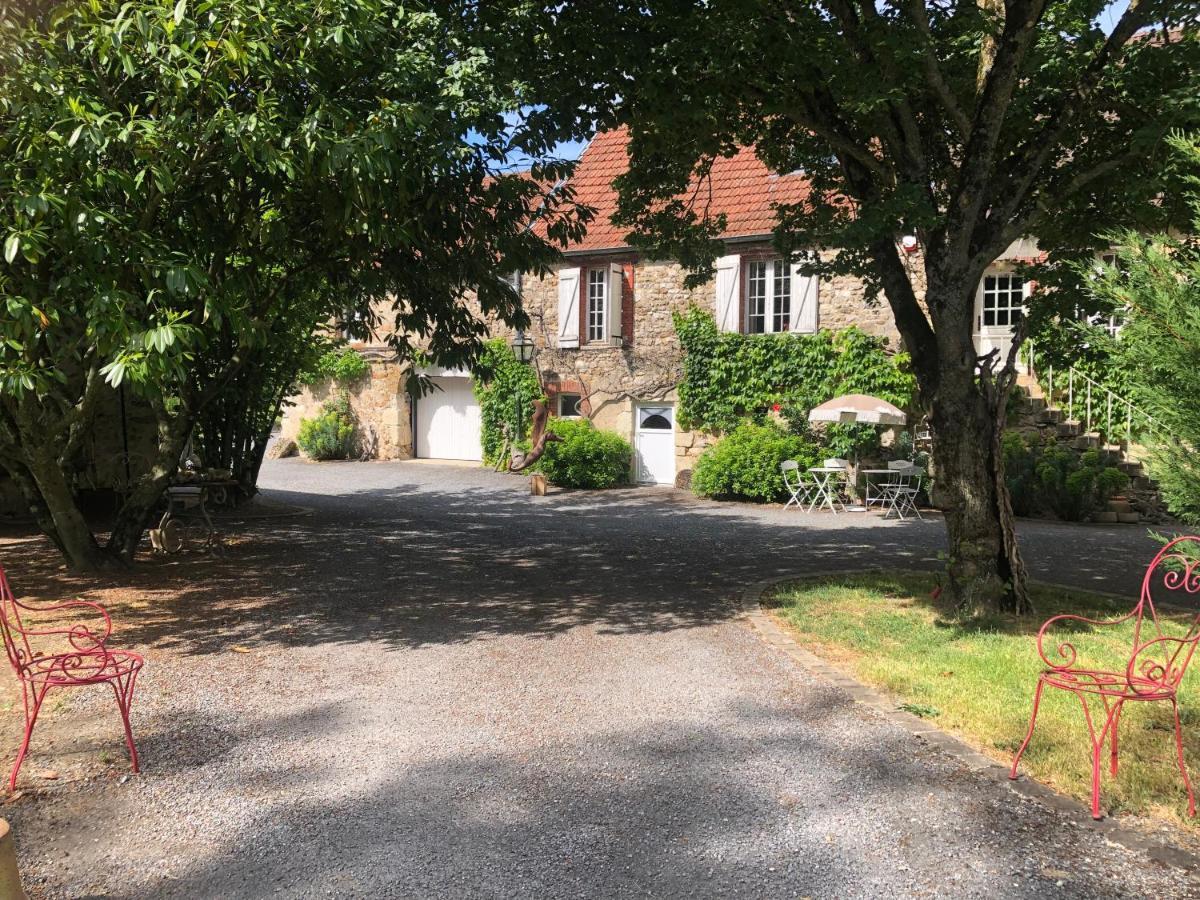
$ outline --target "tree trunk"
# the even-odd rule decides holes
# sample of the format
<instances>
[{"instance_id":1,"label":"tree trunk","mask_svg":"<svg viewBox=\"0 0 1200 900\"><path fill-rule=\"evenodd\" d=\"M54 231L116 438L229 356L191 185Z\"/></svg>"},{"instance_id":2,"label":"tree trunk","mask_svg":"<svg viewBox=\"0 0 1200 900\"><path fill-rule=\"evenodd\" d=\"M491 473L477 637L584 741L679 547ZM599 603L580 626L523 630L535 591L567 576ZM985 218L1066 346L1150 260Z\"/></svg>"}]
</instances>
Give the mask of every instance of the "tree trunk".
<instances>
[{"instance_id":1,"label":"tree trunk","mask_svg":"<svg viewBox=\"0 0 1200 900\"><path fill-rule=\"evenodd\" d=\"M195 421L195 416L179 412L172 417L160 420L158 452L147 475L136 483L118 513L106 547L108 554L127 562L132 561L153 513L179 466L179 460Z\"/></svg>"},{"instance_id":2,"label":"tree trunk","mask_svg":"<svg viewBox=\"0 0 1200 900\"><path fill-rule=\"evenodd\" d=\"M42 444L25 452L25 465L33 484L18 482L42 528L61 551L71 570L91 572L104 568L112 562L102 550L77 504L75 495L57 456L57 449ZM36 489L36 497L30 497L31 487ZM43 520L47 514L50 522Z\"/></svg>"},{"instance_id":3,"label":"tree trunk","mask_svg":"<svg viewBox=\"0 0 1200 900\"><path fill-rule=\"evenodd\" d=\"M28 469L24 464L10 458L0 463L0 470L8 475L21 494L29 511L41 529L60 552L64 552L53 518Z\"/></svg>"},{"instance_id":4,"label":"tree trunk","mask_svg":"<svg viewBox=\"0 0 1200 900\"><path fill-rule=\"evenodd\" d=\"M969 615L984 610L1024 614L1031 611L1026 589L1024 567L1018 550L1011 506L1004 477L1001 442L1004 426L1004 399L991 399L981 387L973 364L948 365L943 357L938 389L931 405L931 420L934 442L934 503L944 511L949 539L948 584L961 613Z\"/></svg>"}]
</instances>

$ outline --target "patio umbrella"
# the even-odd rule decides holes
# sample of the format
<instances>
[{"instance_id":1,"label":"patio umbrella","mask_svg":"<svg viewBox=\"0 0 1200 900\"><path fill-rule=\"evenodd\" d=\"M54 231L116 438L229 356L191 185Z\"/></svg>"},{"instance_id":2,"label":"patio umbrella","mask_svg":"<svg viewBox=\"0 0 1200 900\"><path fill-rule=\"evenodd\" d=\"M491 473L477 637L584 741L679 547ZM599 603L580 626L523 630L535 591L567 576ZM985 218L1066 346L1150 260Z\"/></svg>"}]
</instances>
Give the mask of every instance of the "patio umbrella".
<instances>
[{"instance_id":1,"label":"patio umbrella","mask_svg":"<svg viewBox=\"0 0 1200 900\"><path fill-rule=\"evenodd\" d=\"M906 425L906 416L904 412L892 404L884 400L862 394L849 394L834 398L815 407L810 412L808 418L810 422L834 422L882 425Z\"/></svg>"},{"instance_id":2,"label":"patio umbrella","mask_svg":"<svg viewBox=\"0 0 1200 900\"><path fill-rule=\"evenodd\" d=\"M892 404L882 399L862 394L849 394L833 398L813 408L810 412L808 418L811 423L829 422L834 423L870 424L881 426L902 425L906 424L906 416L904 412ZM857 506L849 508L853 511L866 511L866 506ZM855 482L857 482L858 462L856 457L854 464Z\"/></svg>"}]
</instances>

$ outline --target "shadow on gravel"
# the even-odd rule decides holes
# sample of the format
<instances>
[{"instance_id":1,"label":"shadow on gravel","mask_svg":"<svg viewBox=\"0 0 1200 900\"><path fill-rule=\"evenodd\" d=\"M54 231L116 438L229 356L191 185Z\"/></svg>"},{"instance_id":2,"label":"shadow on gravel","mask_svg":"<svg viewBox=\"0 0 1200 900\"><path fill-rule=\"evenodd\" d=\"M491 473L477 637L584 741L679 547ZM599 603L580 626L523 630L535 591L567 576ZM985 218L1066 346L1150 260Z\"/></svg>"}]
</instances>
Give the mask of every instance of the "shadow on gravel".
<instances>
[{"instance_id":1,"label":"shadow on gravel","mask_svg":"<svg viewBox=\"0 0 1200 900\"><path fill-rule=\"evenodd\" d=\"M699 503L673 491L626 489L608 492L563 492L537 499L523 493L524 482L464 469L464 486L447 489L444 472L432 484L417 472L411 482L346 490L334 495L274 490L264 492L269 503L314 508L313 516L228 524L229 549L223 559L194 554L140 561L132 571L87 578L67 575L45 539L28 537L3 542L0 554L20 595L59 598L70 592L111 604L121 645L186 653L224 652L232 645L313 645L378 641L393 649L460 642L513 633L553 636L585 623L619 634L705 626L731 616L733 600L746 585L778 575L868 567L935 568L945 535L941 521L881 522L875 514L809 515L778 509ZM1074 555L1072 579L1084 587L1090 578L1110 578L1121 557L1101 552ZM1038 574L1062 577L1054 555L1073 552L1070 540L1045 541L1036 537L1025 542L1031 560L1050 559ZM334 473L377 477L409 474L389 467L345 464ZM1076 527L1077 540L1088 541L1087 530ZM1046 530L1046 523L1029 523L1030 531Z\"/></svg>"},{"instance_id":2,"label":"shadow on gravel","mask_svg":"<svg viewBox=\"0 0 1200 900\"><path fill-rule=\"evenodd\" d=\"M364 897L876 896L880 895L1120 897L1126 890L1119 873L1088 865L1075 871L1058 822L1036 807L1015 808L1011 793L976 783L969 774L932 765L910 742L852 724L849 740L843 736L854 706L830 693L797 711L743 701L713 712L711 723L667 722L630 730L611 730L525 757L474 750L397 764L393 774L361 795L347 794L344 771L309 765L288 773L289 789L281 791L277 772L248 765L212 773L223 781L223 792L260 798L226 828L203 833L190 865L154 866L154 842L139 843L139 828L124 827L95 847L85 846L72 868L104 873L104 855L131 853L136 875L124 892L102 894L109 897L252 898L266 895ZM1062 873L1029 863L1058 854L1073 871L1065 888ZM118 798L114 815L136 802L133 792Z\"/></svg>"},{"instance_id":3,"label":"shadow on gravel","mask_svg":"<svg viewBox=\"0 0 1200 900\"><path fill-rule=\"evenodd\" d=\"M707 625L731 617L738 592L748 583L803 569L822 571L887 562L909 568L933 564L941 523L886 524L870 529L858 521L821 521L816 528L682 503L626 496L621 500L587 494L562 494L543 501L480 489L449 492L402 486L330 497L271 491L271 501L315 507L314 516L240 526L223 560L196 556L147 560L125 579L125 594L145 596L149 603L123 606L119 597L95 597L112 604L120 644L190 653L224 652L232 645L308 645L378 641L393 649L460 642L513 633L553 636L583 623L614 633L650 632ZM64 590L102 589L114 579L79 579L58 573L43 554L22 553L10 570L18 592L60 597ZM819 517L793 517L811 523Z\"/></svg>"}]
</instances>

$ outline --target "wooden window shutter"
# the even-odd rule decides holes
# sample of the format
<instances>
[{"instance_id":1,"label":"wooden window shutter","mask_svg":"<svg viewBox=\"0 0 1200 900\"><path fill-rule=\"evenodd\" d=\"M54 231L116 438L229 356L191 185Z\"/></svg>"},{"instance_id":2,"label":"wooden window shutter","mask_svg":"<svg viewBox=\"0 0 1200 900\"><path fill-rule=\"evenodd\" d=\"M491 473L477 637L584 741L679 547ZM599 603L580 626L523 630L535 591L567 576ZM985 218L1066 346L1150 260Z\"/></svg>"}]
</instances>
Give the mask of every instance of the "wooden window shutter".
<instances>
[{"instance_id":1,"label":"wooden window shutter","mask_svg":"<svg viewBox=\"0 0 1200 900\"><path fill-rule=\"evenodd\" d=\"M561 348L577 348L580 343L580 270L577 266L559 269L558 276L558 345Z\"/></svg>"},{"instance_id":2,"label":"wooden window shutter","mask_svg":"<svg viewBox=\"0 0 1200 900\"><path fill-rule=\"evenodd\" d=\"M610 338L619 343L622 337L622 311L624 288L623 266L617 262L609 265L608 298L606 313L606 333Z\"/></svg>"},{"instance_id":3,"label":"wooden window shutter","mask_svg":"<svg viewBox=\"0 0 1200 900\"><path fill-rule=\"evenodd\" d=\"M798 264L793 264L791 268L791 320L789 324L789 330L795 333L815 333L819 326L819 276L802 274Z\"/></svg>"},{"instance_id":4,"label":"wooden window shutter","mask_svg":"<svg viewBox=\"0 0 1200 900\"><path fill-rule=\"evenodd\" d=\"M741 331L740 314L740 255L730 255L719 258L716 263L715 295L715 319L719 331L736 332Z\"/></svg>"}]
</instances>

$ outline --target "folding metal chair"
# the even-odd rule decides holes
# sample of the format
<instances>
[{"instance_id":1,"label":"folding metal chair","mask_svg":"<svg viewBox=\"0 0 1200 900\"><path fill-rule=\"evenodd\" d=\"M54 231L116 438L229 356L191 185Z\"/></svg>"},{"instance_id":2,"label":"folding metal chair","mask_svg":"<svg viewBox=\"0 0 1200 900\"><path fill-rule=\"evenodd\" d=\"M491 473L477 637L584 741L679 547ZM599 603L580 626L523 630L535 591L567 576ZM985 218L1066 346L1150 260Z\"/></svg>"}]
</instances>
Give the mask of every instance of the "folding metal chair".
<instances>
[{"instance_id":1,"label":"folding metal chair","mask_svg":"<svg viewBox=\"0 0 1200 900\"><path fill-rule=\"evenodd\" d=\"M903 468L896 468L896 473L892 480L883 485L883 495L885 507L884 519L889 518L893 512L903 521L906 513L915 514L918 519L924 520L916 503L916 498L920 490L920 477L923 471L918 467L910 465Z\"/></svg>"},{"instance_id":2,"label":"folding metal chair","mask_svg":"<svg viewBox=\"0 0 1200 900\"><path fill-rule=\"evenodd\" d=\"M781 463L780 468L784 483L791 497L785 505L784 510L793 505L800 509L812 504L816 487L815 483L804 478L799 465L796 460L786 460Z\"/></svg>"},{"instance_id":3,"label":"folding metal chair","mask_svg":"<svg viewBox=\"0 0 1200 900\"><path fill-rule=\"evenodd\" d=\"M873 504L886 509L889 502L885 490L886 486L896 477L894 473L898 470L903 470L915 465L909 460L894 460L887 463L887 481L873 481L868 477L865 483L865 504L869 509ZM873 474L879 473L883 470L869 470Z\"/></svg>"}]
</instances>

